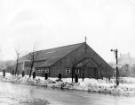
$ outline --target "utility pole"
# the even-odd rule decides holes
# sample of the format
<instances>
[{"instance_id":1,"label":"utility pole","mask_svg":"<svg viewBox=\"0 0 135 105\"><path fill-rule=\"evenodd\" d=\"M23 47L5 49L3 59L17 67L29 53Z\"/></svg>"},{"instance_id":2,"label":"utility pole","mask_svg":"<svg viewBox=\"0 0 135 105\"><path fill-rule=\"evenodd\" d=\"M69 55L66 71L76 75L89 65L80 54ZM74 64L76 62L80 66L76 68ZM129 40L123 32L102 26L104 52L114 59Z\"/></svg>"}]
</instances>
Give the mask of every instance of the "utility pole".
<instances>
[{"instance_id":1,"label":"utility pole","mask_svg":"<svg viewBox=\"0 0 135 105\"><path fill-rule=\"evenodd\" d=\"M116 86L120 85L119 84L119 76L118 63L118 49L111 49L111 52L112 50L115 54L116 64Z\"/></svg>"}]
</instances>

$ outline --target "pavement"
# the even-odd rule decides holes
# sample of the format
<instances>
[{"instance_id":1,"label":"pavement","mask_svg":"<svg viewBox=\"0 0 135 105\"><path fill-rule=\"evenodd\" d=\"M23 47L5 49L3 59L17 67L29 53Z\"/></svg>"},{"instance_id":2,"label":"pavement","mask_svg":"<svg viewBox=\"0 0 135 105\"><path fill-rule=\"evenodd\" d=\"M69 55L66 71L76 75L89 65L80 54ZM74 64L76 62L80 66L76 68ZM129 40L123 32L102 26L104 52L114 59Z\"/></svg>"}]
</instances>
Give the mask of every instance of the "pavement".
<instances>
[{"instance_id":1,"label":"pavement","mask_svg":"<svg viewBox=\"0 0 135 105\"><path fill-rule=\"evenodd\" d=\"M30 86L18 84L14 84L5 82L0 82L0 105L45 105L49 104L52 105L134 105L135 101L135 97L130 97L114 96L99 94L95 93L97 94L92 93L77 91L65 90L46 88L34 86Z\"/></svg>"}]
</instances>

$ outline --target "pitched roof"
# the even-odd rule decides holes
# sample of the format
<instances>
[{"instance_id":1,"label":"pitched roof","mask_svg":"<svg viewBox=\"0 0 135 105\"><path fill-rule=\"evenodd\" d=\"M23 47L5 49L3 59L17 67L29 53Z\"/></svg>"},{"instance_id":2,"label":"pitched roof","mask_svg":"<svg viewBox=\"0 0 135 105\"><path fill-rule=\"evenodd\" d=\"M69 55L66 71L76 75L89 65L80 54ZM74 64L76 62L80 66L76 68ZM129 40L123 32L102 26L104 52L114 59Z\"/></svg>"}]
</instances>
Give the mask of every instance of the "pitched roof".
<instances>
[{"instance_id":1,"label":"pitched roof","mask_svg":"<svg viewBox=\"0 0 135 105\"><path fill-rule=\"evenodd\" d=\"M34 52L35 61L34 66L37 67L48 67L54 64L59 60L70 53L78 48L81 48L79 47L84 46L85 43L78 43L80 44L75 44L61 47L53 48L45 50L42 50ZM87 45L88 46L89 56L90 58L89 59L79 63L78 64L77 66L79 67L87 64L89 66L94 67L98 67L96 66L100 67L105 70L109 70L113 69L103 60L105 59L101 59L103 58L97 54L91 47ZM26 55L19 59L20 62L26 60L31 60L32 56L31 57L32 53L30 53Z\"/></svg>"},{"instance_id":2,"label":"pitched roof","mask_svg":"<svg viewBox=\"0 0 135 105\"><path fill-rule=\"evenodd\" d=\"M53 64L57 61L65 56L71 52L78 48L83 44L85 43L78 43L80 44L75 44L61 47L53 48L45 50L42 50L34 52L35 57L35 61L39 61L35 63L35 67L37 65L41 67L44 66L44 67L49 66ZM22 57L21 59L20 57L20 61L26 60L30 60L31 58L31 54L33 53L31 53L27 54L28 55Z\"/></svg>"}]
</instances>

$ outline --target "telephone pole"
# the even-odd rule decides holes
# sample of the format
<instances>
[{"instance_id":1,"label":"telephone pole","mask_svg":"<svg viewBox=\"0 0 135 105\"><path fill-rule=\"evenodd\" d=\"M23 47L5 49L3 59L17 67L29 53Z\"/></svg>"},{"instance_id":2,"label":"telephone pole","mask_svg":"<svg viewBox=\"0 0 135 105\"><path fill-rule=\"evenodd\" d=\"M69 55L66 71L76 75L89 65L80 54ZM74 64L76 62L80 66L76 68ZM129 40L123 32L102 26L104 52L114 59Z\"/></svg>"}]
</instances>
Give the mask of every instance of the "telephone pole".
<instances>
[{"instance_id":1,"label":"telephone pole","mask_svg":"<svg viewBox=\"0 0 135 105\"><path fill-rule=\"evenodd\" d=\"M116 65L116 86L120 85L119 84L119 76L118 63L118 49L111 49L111 51L115 53Z\"/></svg>"}]
</instances>

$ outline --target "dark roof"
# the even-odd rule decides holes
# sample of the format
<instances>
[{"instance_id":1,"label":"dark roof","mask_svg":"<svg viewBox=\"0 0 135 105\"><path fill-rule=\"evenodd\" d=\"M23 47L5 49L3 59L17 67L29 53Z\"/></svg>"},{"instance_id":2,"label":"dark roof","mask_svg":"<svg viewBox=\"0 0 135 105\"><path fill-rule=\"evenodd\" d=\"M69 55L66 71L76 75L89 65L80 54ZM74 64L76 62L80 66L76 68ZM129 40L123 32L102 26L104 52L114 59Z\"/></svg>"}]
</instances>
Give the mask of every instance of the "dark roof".
<instances>
[{"instance_id":1,"label":"dark roof","mask_svg":"<svg viewBox=\"0 0 135 105\"><path fill-rule=\"evenodd\" d=\"M35 58L35 62L37 62L33 65L36 67L48 67L56 63L56 62L64 57L73 51L81 47L81 46L85 46L85 42L82 43L76 44L61 47L53 48L45 50L42 50L34 52ZM93 67L99 67L103 69L104 70L112 70L112 68L105 62L103 58L96 53L91 47L87 45L88 49L87 49L89 53L88 52L89 58L88 60L85 60L81 62L79 62L77 66L80 67L87 64L90 68L90 66ZM30 53L26 55L19 59L20 62L26 60L30 60L32 56L30 55L33 53Z\"/></svg>"},{"instance_id":2,"label":"dark roof","mask_svg":"<svg viewBox=\"0 0 135 105\"><path fill-rule=\"evenodd\" d=\"M62 58L71 52L78 48L85 43L78 43L80 44L75 44L61 47L53 48L45 50L42 50L34 52L35 57L35 61L38 61L35 63L35 67L37 64L39 67L43 67L50 66L56 62L60 59ZM31 54L33 53L31 53L27 54L28 55L22 57L21 59L20 57L20 62L24 60L30 60L31 58Z\"/></svg>"}]
</instances>

